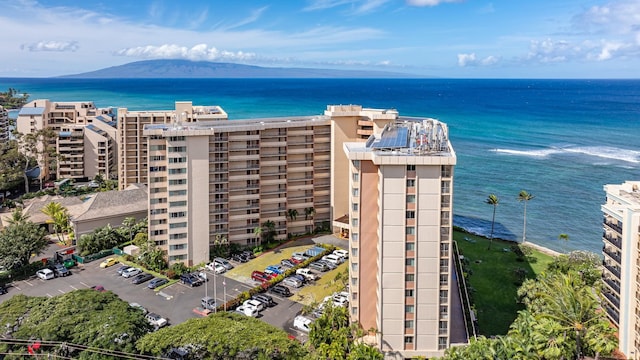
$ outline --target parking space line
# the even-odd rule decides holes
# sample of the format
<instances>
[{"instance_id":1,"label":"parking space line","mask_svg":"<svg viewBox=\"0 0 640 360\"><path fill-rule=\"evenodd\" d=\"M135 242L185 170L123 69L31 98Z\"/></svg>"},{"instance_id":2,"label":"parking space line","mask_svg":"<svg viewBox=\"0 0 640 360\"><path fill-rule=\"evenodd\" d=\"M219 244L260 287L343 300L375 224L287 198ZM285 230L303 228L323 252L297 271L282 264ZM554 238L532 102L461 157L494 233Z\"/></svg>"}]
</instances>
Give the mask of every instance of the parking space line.
<instances>
[{"instance_id":1,"label":"parking space line","mask_svg":"<svg viewBox=\"0 0 640 360\"><path fill-rule=\"evenodd\" d=\"M80 282L80 283L88 288L92 287L83 282Z\"/></svg>"},{"instance_id":2,"label":"parking space line","mask_svg":"<svg viewBox=\"0 0 640 360\"><path fill-rule=\"evenodd\" d=\"M28 284L28 285L33 287L34 285L29 282L26 280L25 279L24 283Z\"/></svg>"},{"instance_id":3,"label":"parking space line","mask_svg":"<svg viewBox=\"0 0 640 360\"><path fill-rule=\"evenodd\" d=\"M63 294L65 294L65 292L59 289L58 290L59 292Z\"/></svg>"},{"instance_id":4,"label":"parking space line","mask_svg":"<svg viewBox=\"0 0 640 360\"><path fill-rule=\"evenodd\" d=\"M50 298L54 297L48 293L45 294Z\"/></svg>"},{"instance_id":5,"label":"parking space line","mask_svg":"<svg viewBox=\"0 0 640 360\"><path fill-rule=\"evenodd\" d=\"M72 285L68 285L75 290L79 290L74 286Z\"/></svg>"},{"instance_id":6,"label":"parking space line","mask_svg":"<svg viewBox=\"0 0 640 360\"><path fill-rule=\"evenodd\" d=\"M14 284L13 282L12 287L20 291L22 290L19 286L15 285L15 282Z\"/></svg>"}]
</instances>

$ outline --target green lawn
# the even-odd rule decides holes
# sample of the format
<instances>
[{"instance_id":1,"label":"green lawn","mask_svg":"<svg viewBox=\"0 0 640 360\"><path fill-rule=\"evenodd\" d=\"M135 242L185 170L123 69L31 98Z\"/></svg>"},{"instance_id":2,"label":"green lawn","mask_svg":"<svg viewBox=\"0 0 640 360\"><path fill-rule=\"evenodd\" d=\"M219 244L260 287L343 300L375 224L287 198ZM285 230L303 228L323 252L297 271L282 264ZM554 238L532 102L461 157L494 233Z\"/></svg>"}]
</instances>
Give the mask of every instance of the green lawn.
<instances>
[{"instance_id":1,"label":"green lawn","mask_svg":"<svg viewBox=\"0 0 640 360\"><path fill-rule=\"evenodd\" d=\"M471 294L476 310L480 334L488 336L506 334L510 325L523 307L517 303L518 280L514 272L518 267L525 270L528 278L535 278L537 274L544 270L553 258L534 249L532 255L528 258L533 260L517 261L517 257L510 249L514 243L494 239L490 251L488 248L490 243L487 238L460 232L454 230L454 238L457 242L460 252L469 262L470 275L468 281L475 291Z\"/></svg>"},{"instance_id":2,"label":"green lawn","mask_svg":"<svg viewBox=\"0 0 640 360\"><path fill-rule=\"evenodd\" d=\"M309 305L315 302L320 302L327 296L339 291L344 291L345 284L340 279L336 280L336 276L347 269L348 262L345 262L333 270L319 274L321 277L313 283L305 286L298 291L295 295L291 297L291 300L301 303L305 305ZM347 282L348 274L346 279L343 280Z\"/></svg>"}]
</instances>

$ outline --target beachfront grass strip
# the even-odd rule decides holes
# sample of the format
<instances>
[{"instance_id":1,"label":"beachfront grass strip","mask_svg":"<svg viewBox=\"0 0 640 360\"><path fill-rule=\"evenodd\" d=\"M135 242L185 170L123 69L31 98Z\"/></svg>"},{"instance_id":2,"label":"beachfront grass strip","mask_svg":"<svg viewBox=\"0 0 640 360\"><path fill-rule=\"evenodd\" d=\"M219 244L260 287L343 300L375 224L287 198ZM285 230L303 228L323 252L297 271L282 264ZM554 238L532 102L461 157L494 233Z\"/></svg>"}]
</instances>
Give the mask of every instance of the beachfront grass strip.
<instances>
[{"instance_id":1,"label":"beachfront grass strip","mask_svg":"<svg viewBox=\"0 0 640 360\"><path fill-rule=\"evenodd\" d=\"M330 295L335 292L344 291L345 285L344 281L348 280L348 273L346 279L341 280L336 278L337 275L346 271L349 262L344 262L335 269L322 273L315 272L321 277L314 282L308 284L301 288L291 299L304 305L310 305L314 303L320 303L325 297Z\"/></svg>"},{"instance_id":2,"label":"beachfront grass strip","mask_svg":"<svg viewBox=\"0 0 640 360\"><path fill-rule=\"evenodd\" d=\"M265 252L246 263L236 265L233 269L227 271L224 275L235 280L246 283L251 281L251 273L256 270L259 271L264 271L267 266L272 265L280 265L280 261L283 259L289 259L294 252L299 252L303 253L307 250L315 246L309 245L302 245L300 246L292 246L280 247L273 250Z\"/></svg>"},{"instance_id":3,"label":"beachfront grass strip","mask_svg":"<svg viewBox=\"0 0 640 360\"><path fill-rule=\"evenodd\" d=\"M533 278L547 267L552 260L551 256L534 249L532 253L522 261L518 261L518 257L511 249L515 242L498 240L494 239L490 250L489 247L490 241L486 238L462 232L454 231L454 240L456 240L461 253L468 262L467 269L471 270L466 282L474 289L471 294L475 308L478 321L479 333L486 336L506 334L511 324L515 319L518 311L524 309L517 301L517 290L521 281L516 274L518 268L525 270L527 278Z\"/></svg>"}]
</instances>

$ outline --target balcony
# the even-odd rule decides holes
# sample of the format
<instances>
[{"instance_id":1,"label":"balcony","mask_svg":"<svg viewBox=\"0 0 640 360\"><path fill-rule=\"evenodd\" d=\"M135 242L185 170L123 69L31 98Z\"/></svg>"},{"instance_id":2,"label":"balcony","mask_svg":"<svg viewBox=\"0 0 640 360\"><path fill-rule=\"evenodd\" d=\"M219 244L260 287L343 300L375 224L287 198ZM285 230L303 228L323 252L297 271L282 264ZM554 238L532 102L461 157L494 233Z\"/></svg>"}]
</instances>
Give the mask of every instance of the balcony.
<instances>
[{"instance_id":1,"label":"balcony","mask_svg":"<svg viewBox=\"0 0 640 360\"><path fill-rule=\"evenodd\" d=\"M607 247L608 246L603 246L603 253L613 259L619 264L621 263L621 257L620 253L614 250Z\"/></svg>"},{"instance_id":2,"label":"balcony","mask_svg":"<svg viewBox=\"0 0 640 360\"><path fill-rule=\"evenodd\" d=\"M615 309L619 309L620 305L620 303L619 299L612 294L611 293L603 292L604 297L612 304L617 308Z\"/></svg>"},{"instance_id":3,"label":"balcony","mask_svg":"<svg viewBox=\"0 0 640 360\"><path fill-rule=\"evenodd\" d=\"M617 311L605 305L604 307L610 319L617 325L619 324L619 315Z\"/></svg>"},{"instance_id":4,"label":"balcony","mask_svg":"<svg viewBox=\"0 0 640 360\"><path fill-rule=\"evenodd\" d=\"M606 269L617 278L620 279L621 274L620 273L620 269L616 266L609 265L606 261L603 261L603 265L605 268Z\"/></svg>"},{"instance_id":5,"label":"balcony","mask_svg":"<svg viewBox=\"0 0 640 360\"><path fill-rule=\"evenodd\" d=\"M616 236L612 236L607 234L606 232L607 231L603 232L603 239L610 243L614 245L619 249L621 249L622 248L621 239L620 239Z\"/></svg>"},{"instance_id":6,"label":"balcony","mask_svg":"<svg viewBox=\"0 0 640 360\"><path fill-rule=\"evenodd\" d=\"M606 217L603 222L605 226L610 228L618 233L622 233L622 225L618 223L614 223L613 221L607 221Z\"/></svg>"},{"instance_id":7,"label":"balcony","mask_svg":"<svg viewBox=\"0 0 640 360\"><path fill-rule=\"evenodd\" d=\"M608 278L604 278L603 281L613 290L618 294L620 294L620 285L613 280Z\"/></svg>"}]
</instances>

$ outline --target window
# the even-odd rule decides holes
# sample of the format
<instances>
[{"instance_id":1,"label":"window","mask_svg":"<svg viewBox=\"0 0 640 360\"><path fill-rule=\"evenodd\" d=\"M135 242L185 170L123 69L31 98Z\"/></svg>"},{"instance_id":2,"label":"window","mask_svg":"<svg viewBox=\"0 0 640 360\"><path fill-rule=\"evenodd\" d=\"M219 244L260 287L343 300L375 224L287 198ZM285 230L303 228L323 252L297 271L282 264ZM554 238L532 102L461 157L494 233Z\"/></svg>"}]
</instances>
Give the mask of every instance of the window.
<instances>
[{"instance_id":1,"label":"window","mask_svg":"<svg viewBox=\"0 0 640 360\"><path fill-rule=\"evenodd\" d=\"M357 188L353 188L352 191L352 196L356 197L359 196L359 189Z\"/></svg>"},{"instance_id":2,"label":"window","mask_svg":"<svg viewBox=\"0 0 640 360\"><path fill-rule=\"evenodd\" d=\"M187 181L186 179L171 179L173 180L169 180L169 185L184 185L188 182Z\"/></svg>"},{"instance_id":3,"label":"window","mask_svg":"<svg viewBox=\"0 0 640 360\"><path fill-rule=\"evenodd\" d=\"M173 256L169 256L169 261L181 261L186 260L186 255L171 255Z\"/></svg>"},{"instance_id":4,"label":"window","mask_svg":"<svg viewBox=\"0 0 640 360\"><path fill-rule=\"evenodd\" d=\"M352 248L351 250L351 254L353 257L357 257L358 255L358 248Z\"/></svg>"},{"instance_id":5,"label":"window","mask_svg":"<svg viewBox=\"0 0 640 360\"><path fill-rule=\"evenodd\" d=\"M163 155L160 155L156 156L151 156L150 159L152 161L161 161L165 160L165 156Z\"/></svg>"},{"instance_id":6,"label":"window","mask_svg":"<svg viewBox=\"0 0 640 360\"><path fill-rule=\"evenodd\" d=\"M415 275L413 274L405 274L405 281L408 282L413 282L415 279Z\"/></svg>"},{"instance_id":7,"label":"window","mask_svg":"<svg viewBox=\"0 0 640 360\"><path fill-rule=\"evenodd\" d=\"M172 190L174 191L169 191L169 196L173 197L174 196L182 196L186 195L187 191L185 190Z\"/></svg>"},{"instance_id":8,"label":"window","mask_svg":"<svg viewBox=\"0 0 640 360\"><path fill-rule=\"evenodd\" d=\"M167 201L167 199L165 198L154 198L150 199L150 204L152 205L166 203Z\"/></svg>"},{"instance_id":9,"label":"window","mask_svg":"<svg viewBox=\"0 0 640 360\"><path fill-rule=\"evenodd\" d=\"M358 299L358 294L357 292L353 292L352 295L352 299L353 301L357 301Z\"/></svg>"},{"instance_id":10,"label":"window","mask_svg":"<svg viewBox=\"0 0 640 360\"><path fill-rule=\"evenodd\" d=\"M170 234L170 239L183 239L187 237L187 234L185 233L178 233L176 234Z\"/></svg>"},{"instance_id":11,"label":"window","mask_svg":"<svg viewBox=\"0 0 640 360\"><path fill-rule=\"evenodd\" d=\"M166 167L164 166L150 166L149 168L149 172L153 172L166 171Z\"/></svg>"},{"instance_id":12,"label":"window","mask_svg":"<svg viewBox=\"0 0 640 360\"><path fill-rule=\"evenodd\" d=\"M185 244L179 244L175 245L170 245L170 250L179 250L186 249L187 247L187 245Z\"/></svg>"},{"instance_id":13,"label":"window","mask_svg":"<svg viewBox=\"0 0 640 360\"><path fill-rule=\"evenodd\" d=\"M405 344L413 344L413 337L411 336L405 336L404 339Z\"/></svg>"},{"instance_id":14,"label":"window","mask_svg":"<svg viewBox=\"0 0 640 360\"><path fill-rule=\"evenodd\" d=\"M414 327L414 321L412 320L405 320L405 328L408 329L413 329Z\"/></svg>"},{"instance_id":15,"label":"window","mask_svg":"<svg viewBox=\"0 0 640 360\"><path fill-rule=\"evenodd\" d=\"M186 217L186 212L182 211L180 212L174 212L170 213L170 218L175 218Z\"/></svg>"},{"instance_id":16,"label":"window","mask_svg":"<svg viewBox=\"0 0 640 360\"><path fill-rule=\"evenodd\" d=\"M187 159L183 157L179 157L177 158L169 158L169 163L184 163L188 160Z\"/></svg>"},{"instance_id":17,"label":"window","mask_svg":"<svg viewBox=\"0 0 640 360\"><path fill-rule=\"evenodd\" d=\"M412 289L409 289L405 290L405 297L414 297L414 290Z\"/></svg>"},{"instance_id":18,"label":"window","mask_svg":"<svg viewBox=\"0 0 640 360\"><path fill-rule=\"evenodd\" d=\"M176 168L174 169L169 169L169 174L185 174L187 173L187 169L185 168Z\"/></svg>"},{"instance_id":19,"label":"window","mask_svg":"<svg viewBox=\"0 0 640 360\"><path fill-rule=\"evenodd\" d=\"M406 218L409 219L415 219L415 211L411 210L412 211L406 211Z\"/></svg>"},{"instance_id":20,"label":"window","mask_svg":"<svg viewBox=\"0 0 640 360\"><path fill-rule=\"evenodd\" d=\"M350 237L353 242L357 242L359 238L359 234L357 233L352 233Z\"/></svg>"},{"instance_id":21,"label":"window","mask_svg":"<svg viewBox=\"0 0 640 360\"><path fill-rule=\"evenodd\" d=\"M167 222L167 220L165 219L157 219L153 220L149 220L151 221L149 222L151 226L163 224L166 224Z\"/></svg>"},{"instance_id":22,"label":"window","mask_svg":"<svg viewBox=\"0 0 640 360\"><path fill-rule=\"evenodd\" d=\"M406 202L409 203L415 203L416 201L416 195L411 194L406 196Z\"/></svg>"},{"instance_id":23,"label":"window","mask_svg":"<svg viewBox=\"0 0 640 360\"><path fill-rule=\"evenodd\" d=\"M408 235L415 235L415 227L411 226L407 226L405 230L407 236Z\"/></svg>"},{"instance_id":24,"label":"window","mask_svg":"<svg viewBox=\"0 0 640 360\"><path fill-rule=\"evenodd\" d=\"M441 244L440 245L440 256L448 256L449 254L449 244L445 243Z\"/></svg>"},{"instance_id":25,"label":"window","mask_svg":"<svg viewBox=\"0 0 640 360\"><path fill-rule=\"evenodd\" d=\"M353 160L353 162L352 163L355 168L359 169L360 167L360 160Z\"/></svg>"},{"instance_id":26,"label":"window","mask_svg":"<svg viewBox=\"0 0 640 360\"><path fill-rule=\"evenodd\" d=\"M358 263L353 263L352 261L351 266L352 271L358 271Z\"/></svg>"},{"instance_id":27,"label":"window","mask_svg":"<svg viewBox=\"0 0 640 360\"><path fill-rule=\"evenodd\" d=\"M450 181L442 181L441 186L441 193L446 194L450 193Z\"/></svg>"},{"instance_id":28,"label":"window","mask_svg":"<svg viewBox=\"0 0 640 360\"><path fill-rule=\"evenodd\" d=\"M167 209L161 208L163 209L150 209L150 215L155 215L167 213Z\"/></svg>"},{"instance_id":29,"label":"window","mask_svg":"<svg viewBox=\"0 0 640 360\"><path fill-rule=\"evenodd\" d=\"M169 225L170 230L171 229L176 228L183 228L187 227L187 223L185 222L182 222L178 223L173 223Z\"/></svg>"},{"instance_id":30,"label":"window","mask_svg":"<svg viewBox=\"0 0 640 360\"><path fill-rule=\"evenodd\" d=\"M357 315L358 311L357 309L359 308L355 307L351 307L351 311L352 315L355 315L353 316Z\"/></svg>"},{"instance_id":31,"label":"window","mask_svg":"<svg viewBox=\"0 0 640 360\"><path fill-rule=\"evenodd\" d=\"M166 181L166 177L152 177L151 180L152 183L164 182Z\"/></svg>"},{"instance_id":32,"label":"window","mask_svg":"<svg viewBox=\"0 0 640 360\"><path fill-rule=\"evenodd\" d=\"M445 302L445 304L448 300L448 290L440 290L439 296L440 298L440 302Z\"/></svg>"},{"instance_id":33,"label":"window","mask_svg":"<svg viewBox=\"0 0 640 360\"><path fill-rule=\"evenodd\" d=\"M352 211L357 212L359 208L359 204L357 203L353 203L352 206Z\"/></svg>"},{"instance_id":34,"label":"window","mask_svg":"<svg viewBox=\"0 0 640 360\"><path fill-rule=\"evenodd\" d=\"M358 278L354 277L352 277L351 280L351 285L353 286L357 286L358 284Z\"/></svg>"},{"instance_id":35,"label":"window","mask_svg":"<svg viewBox=\"0 0 640 360\"><path fill-rule=\"evenodd\" d=\"M166 234L166 230L160 229L158 230L152 230L151 233L152 236L156 236Z\"/></svg>"},{"instance_id":36,"label":"window","mask_svg":"<svg viewBox=\"0 0 640 360\"><path fill-rule=\"evenodd\" d=\"M354 173L353 172L352 177L353 182L359 182L359 173Z\"/></svg>"},{"instance_id":37,"label":"window","mask_svg":"<svg viewBox=\"0 0 640 360\"><path fill-rule=\"evenodd\" d=\"M408 258L406 259L405 260L405 265L408 266L415 266L415 259L413 258Z\"/></svg>"},{"instance_id":38,"label":"window","mask_svg":"<svg viewBox=\"0 0 640 360\"><path fill-rule=\"evenodd\" d=\"M405 250L408 251L414 251L415 249L415 243L413 242L409 242L405 243Z\"/></svg>"},{"instance_id":39,"label":"window","mask_svg":"<svg viewBox=\"0 0 640 360\"><path fill-rule=\"evenodd\" d=\"M442 275L440 275L440 285L448 285L448 275L444 274Z\"/></svg>"},{"instance_id":40,"label":"window","mask_svg":"<svg viewBox=\"0 0 640 360\"><path fill-rule=\"evenodd\" d=\"M170 136L169 139L169 141L185 141L185 136Z\"/></svg>"},{"instance_id":41,"label":"window","mask_svg":"<svg viewBox=\"0 0 640 360\"><path fill-rule=\"evenodd\" d=\"M405 313L413 313L415 312L415 308L414 305L405 305Z\"/></svg>"},{"instance_id":42,"label":"window","mask_svg":"<svg viewBox=\"0 0 640 360\"><path fill-rule=\"evenodd\" d=\"M357 218L353 218L352 221L352 226L354 226L354 227L358 226L358 222L359 223Z\"/></svg>"},{"instance_id":43,"label":"window","mask_svg":"<svg viewBox=\"0 0 640 360\"><path fill-rule=\"evenodd\" d=\"M406 182L406 187L409 188L415 187L415 179L407 179Z\"/></svg>"},{"instance_id":44,"label":"window","mask_svg":"<svg viewBox=\"0 0 640 360\"><path fill-rule=\"evenodd\" d=\"M170 202L169 205L171 207L176 207L185 206L187 205L187 201L177 201L173 202Z\"/></svg>"},{"instance_id":45,"label":"window","mask_svg":"<svg viewBox=\"0 0 640 360\"><path fill-rule=\"evenodd\" d=\"M162 151L166 150L166 145L150 145L149 147L149 151Z\"/></svg>"},{"instance_id":46,"label":"window","mask_svg":"<svg viewBox=\"0 0 640 360\"><path fill-rule=\"evenodd\" d=\"M407 165L407 166L406 170L409 171L416 171L416 166L414 165Z\"/></svg>"},{"instance_id":47,"label":"window","mask_svg":"<svg viewBox=\"0 0 640 360\"><path fill-rule=\"evenodd\" d=\"M180 152L186 152L186 147L184 146L177 146L175 147L171 147L169 148L169 152L173 153Z\"/></svg>"}]
</instances>

